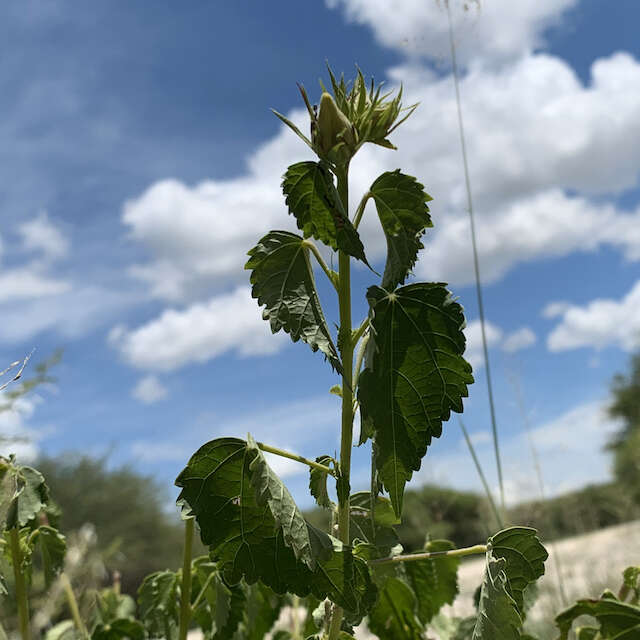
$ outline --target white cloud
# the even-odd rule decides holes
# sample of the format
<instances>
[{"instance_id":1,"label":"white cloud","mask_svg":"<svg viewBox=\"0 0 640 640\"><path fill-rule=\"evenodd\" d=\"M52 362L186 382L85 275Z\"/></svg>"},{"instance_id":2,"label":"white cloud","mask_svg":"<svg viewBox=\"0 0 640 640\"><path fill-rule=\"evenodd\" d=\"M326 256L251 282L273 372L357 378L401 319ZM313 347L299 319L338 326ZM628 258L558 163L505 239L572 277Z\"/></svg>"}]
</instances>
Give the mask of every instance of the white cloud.
<instances>
[{"instance_id":1,"label":"white cloud","mask_svg":"<svg viewBox=\"0 0 640 640\"><path fill-rule=\"evenodd\" d=\"M41 273L41 268L30 266L5 270L0 275L0 304L21 300L38 298L48 296L55 296L67 292L72 288L69 281L53 278Z\"/></svg>"},{"instance_id":2,"label":"white cloud","mask_svg":"<svg viewBox=\"0 0 640 640\"><path fill-rule=\"evenodd\" d=\"M65 257L68 253L70 245L69 241L58 228L50 221L46 212L42 212L35 218L18 226L18 232L22 239L23 246L26 250L42 252L46 258L55 259Z\"/></svg>"},{"instance_id":3,"label":"white cloud","mask_svg":"<svg viewBox=\"0 0 640 640\"><path fill-rule=\"evenodd\" d=\"M0 411L0 454L5 456L14 453L20 462L28 462L36 458L38 451L37 443L38 433L30 426L29 421L33 415L39 400L38 395L29 397L23 397L14 402L11 409ZM4 394L0 392L0 407L4 402Z\"/></svg>"},{"instance_id":4,"label":"white cloud","mask_svg":"<svg viewBox=\"0 0 640 640\"><path fill-rule=\"evenodd\" d=\"M562 312L562 320L552 331L547 339L548 348L552 351L561 351L583 347L592 347L598 349L614 345L628 352L640 346L640 282L639 280L621 300L605 299L596 299L584 306L570 306Z\"/></svg>"},{"instance_id":5,"label":"white cloud","mask_svg":"<svg viewBox=\"0 0 640 640\"><path fill-rule=\"evenodd\" d=\"M493 61L507 59L526 53L543 44L542 34L546 28L557 23L567 9L577 4L577 0L495 0L479 3L479 10L474 2L456 2L452 0L451 4L457 47L462 60L468 62L487 59ZM370 26L376 39L385 46L403 51L409 56L425 56L438 60L448 56L449 48L448 23L443 0L325 0L329 8L342 7L349 20ZM470 6L468 11L462 11L464 5Z\"/></svg>"},{"instance_id":6,"label":"white cloud","mask_svg":"<svg viewBox=\"0 0 640 640\"><path fill-rule=\"evenodd\" d=\"M515 266L524 262L610 246L619 250L630 260L640 259L640 210L625 213L600 198L597 204L587 196L616 194L637 184L640 159L640 64L627 54L620 53L593 63L591 84L585 86L565 61L548 55L529 55L498 68L474 67L461 80L471 175L475 198L481 268L484 281L496 281ZM243 270L247 250L270 228L294 228L294 221L287 213L279 187L280 177L288 164L308 157L308 149L283 125L278 134L249 157L246 174L232 180L210 180L192 187L173 179L159 182L125 205L123 219L132 239L143 243L150 251L150 261L133 266L132 272L150 284L154 295L175 301L192 301L219 291L247 277ZM426 235L426 250L416 269L417 275L461 285L473 282L473 267L459 148L456 112L451 76L438 78L414 62L390 70L392 85L404 81L406 102L421 101L420 109L392 136L400 151L364 147L352 165L352 206L380 172L398 167L424 181L428 192L435 198L432 207L435 228ZM386 246L371 204L361 227L370 260L381 260ZM303 112L296 111L291 116L306 130ZM567 196L567 189L579 195Z\"/></svg>"},{"instance_id":7,"label":"white cloud","mask_svg":"<svg viewBox=\"0 0 640 640\"><path fill-rule=\"evenodd\" d=\"M536 341L536 334L528 327L522 327L506 336L501 345L502 350L508 353L513 353L532 346Z\"/></svg>"},{"instance_id":8,"label":"white cloud","mask_svg":"<svg viewBox=\"0 0 640 640\"><path fill-rule=\"evenodd\" d=\"M608 401L595 401L580 405L532 429L530 434L541 463L545 494L557 495L591 483L605 482L611 480L610 455L604 449L605 444L620 425L608 417L606 410ZM506 496L510 504L523 500L539 498L539 490L530 447L525 432L501 438L501 449L504 471ZM415 484L423 482L439 482L462 489L479 489L479 479L465 444L461 440L458 451L439 453L438 441L433 444L423 463L423 469L417 474ZM486 432L480 431L481 437L475 440L475 448L484 471L490 478L494 477L495 464L491 439L486 437Z\"/></svg>"},{"instance_id":9,"label":"white cloud","mask_svg":"<svg viewBox=\"0 0 640 640\"><path fill-rule=\"evenodd\" d=\"M140 379L132 391L132 396L139 401L148 405L156 403L167 397L168 393L167 389L159 380L155 375L149 375Z\"/></svg>"},{"instance_id":10,"label":"white cloud","mask_svg":"<svg viewBox=\"0 0 640 640\"><path fill-rule=\"evenodd\" d=\"M572 306L569 302L563 301L556 301L547 304L544 308L541 315L545 318L549 318L549 319L561 316Z\"/></svg>"},{"instance_id":11,"label":"white cloud","mask_svg":"<svg viewBox=\"0 0 640 640\"><path fill-rule=\"evenodd\" d=\"M272 335L268 323L263 320L257 302L251 298L249 287L241 287L230 293L211 298L207 303L196 303L182 310L168 309L155 319L133 330L129 330L121 326L113 328L108 338L130 364L141 369L156 371L170 371L194 363L202 363L230 351L234 351L241 356L273 354L280 350L288 337L281 334Z\"/></svg>"}]
</instances>

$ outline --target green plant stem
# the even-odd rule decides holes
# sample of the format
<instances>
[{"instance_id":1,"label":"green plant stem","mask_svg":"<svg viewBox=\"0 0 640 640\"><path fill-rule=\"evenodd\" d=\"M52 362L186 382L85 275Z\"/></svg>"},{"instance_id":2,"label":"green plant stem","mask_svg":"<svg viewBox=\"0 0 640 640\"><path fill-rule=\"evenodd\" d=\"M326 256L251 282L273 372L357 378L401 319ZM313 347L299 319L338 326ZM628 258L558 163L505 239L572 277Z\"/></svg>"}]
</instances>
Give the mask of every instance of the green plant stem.
<instances>
[{"instance_id":1,"label":"green plant stem","mask_svg":"<svg viewBox=\"0 0 640 640\"><path fill-rule=\"evenodd\" d=\"M83 637L88 638L89 634L80 614L79 607L70 581L66 573L62 572L60 576L61 584L76 628Z\"/></svg>"},{"instance_id":2,"label":"green plant stem","mask_svg":"<svg viewBox=\"0 0 640 640\"><path fill-rule=\"evenodd\" d=\"M505 498L503 476L499 443L490 364L486 333L486 326L481 279L477 247L475 221L469 170L466 147L466 142L460 94L456 51L449 0L445 0L449 29L449 35L458 119L459 131L467 197L468 210L470 221L473 257L478 309L480 321L487 388L489 402L493 441L496 464L500 490L500 501L502 510L505 510Z\"/></svg>"},{"instance_id":3,"label":"green plant stem","mask_svg":"<svg viewBox=\"0 0 640 640\"><path fill-rule=\"evenodd\" d=\"M469 449L471 455L484 488L486 495L495 517L497 523L500 529L504 529L504 523L503 518L495 503L489 486L469 435L463 421L459 418L459 423L464 435L466 443Z\"/></svg>"},{"instance_id":4,"label":"green plant stem","mask_svg":"<svg viewBox=\"0 0 640 640\"><path fill-rule=\"evenodd\" d=\"M28 596L24 576L21 570L22 556L20 548L19 531L17 527L9 530L10 547L14 574L16 597L18 609L20 635L23 640L30 640L29 608L28 603Z\"/></svg>"},{"instance_id":5,"label":"green plant stem","mask_svg":"<svg viewBox=\"0 0 640 640\"><path fill-rule=\"evenodd\" d=\"M366 335L362 341L359 347L356 359L354 370L353 387L357 388L359 378L361 369L365 354L367 345L369 340L369 334Z\"/></svg>"},{"instance_id":6,"label":"green plant stem","mask_svg":"<svg viewBox=\"0 0 640 640\"><path fill-rule=\"evenodd\" d=\"M308 466L324 472L332 476L336 475L335 471L329 467L320 463L308 459L298 455L266 444L258 441L257 445L262 451L266 452L299 462Z\"/></svg>"},{"instance_id":7,"label":"green plant stem","mask_svg":"<svg viewBox=\"0 0 640 640\"><path fill-rule=\"evenodd\" d=\"M444 551L428 552L394 556L390 557L368 561L370 565L390 564L433 559L441 557L462 557L486 553L488 547L483 544L479 544L470 547Z\"/></svg>"},{"instance_id":8,"label":"green plant stem","mask_svg":"<svg viewBox=\"0 0 640 640\"><path fill-rule=\"evenodd\" d=\"M362 219L366 205L367 201L374 195L370 192L366 192L360 202L354 216L353 223L354 228L357 229Z\"/></svg>"},{"instance_id":9,"label":"green plant stem","mask_svg":"<svg viewBox=\"0 0 640 640\"><path fill-rule=\"evenodd\" d=\"M194 529L194 518L189 518L185 520L185 531L181 587L180 610L179 633L178 640L186 640L187 635L191 618L192 609L190 604L192 580L191 571L191 565L193 541Z\"/></svg>"},{"instance_id":10,"label":"green plant stem","mask_svg":"<svg viewBox=\"0 0 640 640\"><path fill-rule=\"evenodd\" d=\"M340 458L340 477L338 481L338 537L346 545L350 543L349 528L349 505L351 454L353 434L353 358L354 344L352 332L350 270L350 258L348 254L339 252L339 287L338 292L340 321L339 340L343 368L342 379L341 441ZM345 211L348 212L348 167L344 167L337 174L337 188ZM329 640L338 640L343 614L342 608L335 605L329 628Z\"/></svg>"},{"instance_id":11,"label":"green plant stem","mask_svg":"<svg viewBox=\"0 0 640 640\"><path fill-rule=\"evenodd\" d=\"M365 332L369 326L370 322L368 317L367 317L353 334L352 338L352 342L354 346L356 345Z\"/></svg>"},{"instance_id":12,"label":"green plant stem","mask_svg":"<svg viewBox=\"0 0 640 640\"><path fill-rule=\"evenodd\" d=\"M302 246L307 248L312 252L320 266L335 289L338 291L338 277L336 273L329 268L316 246L311 242L306 239Z\"/></svg>"},{"instance_id":13,"label":"green plant stem","mask_svg":"<svg viewBox=\"0 0 640 640\"><path fill-rule=\"evenodd\" d=\"M215 575L212 571L207 577L191 608L192 613L195 611L203 598L209 585Z\"/></svg>"}]
</instances>

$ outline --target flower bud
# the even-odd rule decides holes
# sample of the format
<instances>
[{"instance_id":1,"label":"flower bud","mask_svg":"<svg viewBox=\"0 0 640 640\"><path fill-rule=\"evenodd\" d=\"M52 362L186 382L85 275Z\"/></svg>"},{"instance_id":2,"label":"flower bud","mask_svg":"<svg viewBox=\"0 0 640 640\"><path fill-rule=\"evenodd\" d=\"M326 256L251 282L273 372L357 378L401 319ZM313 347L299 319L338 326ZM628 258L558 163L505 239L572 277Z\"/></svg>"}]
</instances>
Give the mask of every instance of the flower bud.
<instances>
[{"instance_id":1,"label":"flower bud","mask_svg":"<svg viewBox=\"0 0 640 640\"><path fill-rule=\"evenodd\" d=\"M318 112L314 143L320 155L328 156L340 151L336 148L343 143L350 150L354 150L355 146L355 140L352 123L337 106L332 96L327 92L323 92L321 98Z\"/></svg>"}]
</instances>

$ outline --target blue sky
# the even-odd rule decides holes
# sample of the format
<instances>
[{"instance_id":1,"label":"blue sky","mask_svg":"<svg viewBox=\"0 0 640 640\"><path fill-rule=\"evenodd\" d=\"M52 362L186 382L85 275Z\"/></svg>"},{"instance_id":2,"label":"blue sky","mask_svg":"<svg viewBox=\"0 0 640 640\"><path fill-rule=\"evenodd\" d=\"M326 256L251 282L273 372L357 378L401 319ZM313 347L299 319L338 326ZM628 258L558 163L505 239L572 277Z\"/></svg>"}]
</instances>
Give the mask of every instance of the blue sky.
<instances>
[{"instance_id":1,"label":"blue sky","mask_svg":"<svg viewBox=\"0 0 640 640\"><path fill-rule=\"evenodd\" d=\"M310 3L169 3L117 2L83 5L66 2L26 2L0 8L0 158L0 358L8 364L36 346L35 360L62 346L65 350L55 388L43 389L0 418L0 433L28 435L32 443L18 447L23 456L72 450L109 455L112 464L127 462L169 485L196 447L212 437L252 433L259 439L311 456L338 449L337 400L327 389L337 381L321 357L281 336L272 337L247 291L244 253L270 228L293 228L278 189L286 165L309 157L306 148L270 114L272 106L306 126L295 82L302 82L314 96L326 61L350 76L355 66L395 87L402 81L408 102L421 101L418 111L394 137L400 151L376 149L361 152L353 165L353 193L364 190L381 171L400 167L419 178L433 198L434 228L416 276L447 281L466 308L470 357L477 376L463 415L494 484L485 383L471 265L471 251L444 12L434 3L412 0L379 4L362 0L329 0ZM522 430L526 417L542 459L549 493L608 478L610 462L600 449L616 425L603 416L611 376L624 368L640 336L640 47L633 31L640 18L637 2L592 0L484 1L480 11L452 4L462 68L461 87L477 216L499 427L504 448L508 496L511 500L536 495L530 453ZM478 484L455 416L428 454L413 484L432 480L467 489ZM304 468L278 461L276 465L301 503L306 506ZM384 257L373 214L366 216L362 234L378 264ZM366 484L368 451L355 452L354 483ZM375 282L369 270L355 270L356 292ZM355 295L355 317L366 314L364 295ZM335 309L329 288L319 284L331 315ZM521 388L525 408L518 406L516 386Z\"/></svg>"}]
</instances>

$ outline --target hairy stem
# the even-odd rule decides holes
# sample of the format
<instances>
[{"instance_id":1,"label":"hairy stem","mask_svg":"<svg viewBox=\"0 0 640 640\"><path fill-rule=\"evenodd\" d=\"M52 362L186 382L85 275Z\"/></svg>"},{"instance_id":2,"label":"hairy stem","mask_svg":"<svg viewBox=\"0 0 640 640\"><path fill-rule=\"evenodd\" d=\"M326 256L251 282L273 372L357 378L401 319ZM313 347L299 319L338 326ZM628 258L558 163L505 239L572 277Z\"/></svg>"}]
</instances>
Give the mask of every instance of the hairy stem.
<instances>
[{"instance_id":1,"label":"hairy stem","mask_svg":"<svg viewBox=\"0 0 640 640\"><path fill-rule=\"evenodd\" d=\"M80 614L79 607L70 581L66 573L62 572L60 576L60 580L75 626L78 631L84 638L88 638L89 634Z\"/></svg>"},{"instance_id":2,"label":"hairy stem","mask_svg":"<svg viewBox=\"0 0 640 640\"><path fill-rule=\"evenodd\" d=\"M311 242L305 239L303 246L309 249L313 254L317 261L320 266L335 289L338 291L338 278L337 274L328 267L322 256L316 246Z\"/></svg>"},{"instance_id":3,"label":"hairy stem","mask_svg":"<svg viewBox=\"0 0 640 640\"><path fill-rule=\"evenodd\" d=\"M332 476L336 475L335 471L329 467L320 463L308 459L302 456L259 442L256 444L262 451L266 452L299 462L313 468L328 474Z\"/></svg>"},{"instance_id":4,"label":"hairy stem","mask_svg":"<svg viewBox=\"0 0 640 640\"><path fill-rule=\"evenodd\" d=\"M356 229L358 228L363 216L366 204L373 195L371 192L367 192L363 197L360 202L354 216L353 223L354 228Z\"/></svg>"},{"instance_id":5,"label":"hairy stem","mask_svg":"<svg viewBox=\"0 0 640 640\"><path fill-rule=\"evenodd\" d=\"M339 287L338 291L340 323L339 334L339 345L341 353L343 371L342 378L341 446L340 453L340 477L338 481L338 537L345 544L349 544L349 504L351 455L353 432L353 357L354 345L352 333L350 271L350 258L348 254L339 252ZM345 211L348 212L348 166L337 172L337 188ZM343 609L335 605L329 629L329 640L337 640L343 616Z\"/></svg>"},{"instance_id":6,"label":"hairy stem","mask_svg":"<svg viewBox=\"0 0 640 640\"><path fill-rule=\"evenodd\" d=\"M417 553L414 554L400 555L370 561L369 565L375 565L401 563L422 560L433 559L441 557L463 557L473 555L486 553L488 547L482 543L471 547L444 551Z\"/></svg>"},{"instance_id":7,"label":"hairy stem","mask_svg":"<svg viewBox=\"0 0 640 640\"><path fill-rule=\"evenodd\" d=\"M22 556L20 548L19 531L17 527L10 529L9 534L11 554L15 581L15 588L18 611L20 635L23 640L30 640L29 608L28 603L28 597L24 575L21 570Z\"/></svg>"},{"instance_id":8,"label":"hairy stem","mask_svg":"<svg viewBox=\"0 0 640 640\"><path fill-rule=\"evenodd\" d=\"M367 334L362 341L359 347L356 359L354 370L354 375L353 382L354 390L357 386L367 346L369 339L369 334Z\"/></svg>"},{"instance_id":9,"label":"hairy stem","mask_svg":"<svg viewBox=\"0 0 640 640\"><path fill-rule=\"evenodd\" d=\"M191 573L191 564L194 529L194 518L189 518L185 520L185 531L181 587L180 610L179 633L179 640L186 640L187 635L191 618L192 611L190 603L191 595L192 578Z\"/></svg>"},{"instance_id":10,"label":"hairy stem","mask_svg":"<svg viewBox=\"0 0 640 640\"><path fill-rule=\"evenodd\" d=\"M355 346L368 328L370 323L368 316L361 324L353 333L352 341L354 346Z\"/></svg>"}]
</instances>

